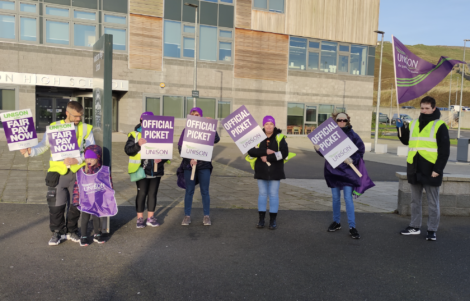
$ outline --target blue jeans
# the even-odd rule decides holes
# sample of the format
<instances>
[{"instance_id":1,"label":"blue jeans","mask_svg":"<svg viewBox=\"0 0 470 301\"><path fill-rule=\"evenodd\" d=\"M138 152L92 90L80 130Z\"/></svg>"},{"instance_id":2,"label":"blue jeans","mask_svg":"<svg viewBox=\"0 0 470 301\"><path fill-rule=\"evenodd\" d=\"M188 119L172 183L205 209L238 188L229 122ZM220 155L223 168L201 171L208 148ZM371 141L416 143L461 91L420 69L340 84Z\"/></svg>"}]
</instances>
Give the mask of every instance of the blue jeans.
<instances>
[{"instance_id":1,"label":"blue jeans","mask_svg":"<svg viewBox=\"0 0 470 301\"><path fill-rule=\"evenodd\" d=\"M210 169L196 169L195 176L195 180L191 181L191 174L192 170L184 170L184 174L186 187L185 200L185 206L184 211L186 216L190 216L192 207L193 197L195 189L195 182L196 178L198 179L202 198L203 207L204 215L209 215L210 211L210 198L209 193L210 175L211 177Z\"/></svg>"},{"instance_id":2,"label":"blue jeans","mask_svg":"<svg viewBox=\"0 0 470 301\"><path fill-rule=\"evenodd\" d=\"M259 194L258 201L258 211L266 212L268 196L269 195L270 208L269 213L277 213L279 206L279 194L280 180L262 180L258 179Z\"/></svg>"},{"instance_id":3,"label":"blue jeans","mask_svg":"<svg viewBox=\"0 0 470 301\"><path fill-rule=\"evenodd\" d=\"M355 219L354 206L352 194L353 188L349 186L344 186L343 189L344 196L349 227L355 227ZM333 218L336 223L340 223L341 214L340 210L341 210L341 188L331 188L332 192L333 204Z\"/></svg>"}]
</instances>

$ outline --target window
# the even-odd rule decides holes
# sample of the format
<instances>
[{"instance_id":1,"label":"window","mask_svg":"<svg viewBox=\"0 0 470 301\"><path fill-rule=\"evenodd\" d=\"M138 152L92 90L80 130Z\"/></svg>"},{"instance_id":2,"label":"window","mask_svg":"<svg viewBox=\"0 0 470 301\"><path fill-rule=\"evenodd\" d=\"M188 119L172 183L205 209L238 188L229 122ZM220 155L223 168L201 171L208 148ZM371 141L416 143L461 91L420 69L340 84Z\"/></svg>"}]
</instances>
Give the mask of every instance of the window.
<instances>
[{"instance_id":1,"label":"window","mask_svg":"<svg viewBox=\"0 0 470 301\"><path fill-rule=\"evenodd\" d=\"M46 15L54 16L59 17L69 17L69 9L61 8L46 6Z\"/></svg>"},{"instance_id":2,"label":"window","mask_svg":"<svg viewBox=\"0 0 470 301\"><path fill-rule=\"evenodd\" d=\"M305 106L304 104L294 103L288 103L288 107L287 126L287 133L290 134L304 134L304 128L303 130L304 120Z\"/></svg>"},{"instance_id":3,"label":"window","mask_svg":"<svg viewBox=\"0 0 470 301\"><path fill-rule=\"evenodd\" d=\"M155 115L160 115L160 106L161 100L160 102L160 97L146 97L146 107L145 111L149 111L153 113Z\"/></svg>"},{"instance_id":4,"label":"window","mask_svg":"<svg viewBox=\"0 0 470 301\"><path fill-rule=\"evenodd\" d=\"M218 118L221 119L226 118L231 112L231 106L229 101L219 101L218 104Z\"/></svg>"},{"instance_id":5,"label":"window","mask_svg":"<svg viewBox=\"0 0 470 301\"><path fill-rule=\"evenodd\" d=\"M178 96L163 96L163 116L172 116L176 118L183 118L187 116L183 116L184 106L184 97Z\"/></svg>"},{"instance_id":6,"label":"window","mask_svg":"<svg viewBox=\"0 0 470 301\"><path fill-rule=\"evenodd\" d=\"M13 89L0 89L0 112L3 111L11 111L16 109L16 105L15 90ZM0 122L0 128L3 128L3 124L4 123Z\"/></svg>"},{"instance_id":7,"label":"window","mask_svg":"<svg viewBox=\"0 0 470 301\"><path fill-rule=\"evenodd\" d=\"M96 0L73 0L72 3L73 6L78 7L93 9L98 9L98 4L97 6L98 1Z\"/></svg>"},{"instance_id":8,"label":"window","mask_svg":"<svg viewBox=\"0 0 470 301\"><path fill-rule=\"evenodd\" d=\"M337 50L338 44L334 42L328 42L322 41L321 46L321 57L320 70L321 70L325 72L335 73L336 71L337 59Z\"/></svg>"},{"instance_id":9,"label":"window","mask_svg":"<svg viewBox=\"0 0 470 301\"><path fill-rule=\"evenodd\" d=\"M259 9L268 10L273 12L284 13L284 0L254 0L253 5L254 8Z\"/></svg>"},{"instance_id":10,"label":"window","mask_svg":"<svg viewBox=\"0 0 470 301\"><path fill-rule=\"evenodd\" d=\"M107 23L111 23L115 24L126 25L126 17L124 16L118 16L106 14L104 14L104 22Z\"/></svg>"},{"instance_id":11,"label":"window","mask_svg":"<svg viewBox=\"0 0 470 301\"><path fill-rule=\"evenodd\" d=\"M92 25L76 24L74 24L74 46L89 47L93 47L96 41L96 26ZM115 38L113 36L113 44Z\"/></svg>"},{"instance_id":12,"label":"window","mask_svg":"<svg viewBox=\"0 0 470 301\"><path fill-rule=\"evenodd\" d=\"M233 4L234 0L200 0L203 1L211 2L218 3L216 2L224 3Z\"/></svg>"},{"instance_id":13,"label":"window","mask_svg":"<svg viewBox=\"0 0 470 301\"><path fill-rule=\"evenodd\" d=\"M67 22L62 22L56 21L46 20L46 43L58 44L65 45L69 45L69 23Z\"/></svg>"},{"instance_id":14,"label":"window","mask_svg":"<svg viewBox=\"0 0 470 301\"><path fill-rule=\"evenodd\" d=\"M103 0L103 10L108 11L116 12L121 13L127 13L128 11L128 6L127 8L128 2L128 0Z\"/></svg>"},{"instance_id":15,"label":"window","mask_svg":"<svg viewBox=\"0 0 470 301\"><path fill-rule=\"evenodd\" d=\"M199 55L199 60L217 61L217 27L202 25L200 25L200 32Z\"/></svg>"},{"instance_id":16,"label":"window","mask_svg":"<svg viewBox=\"0 0 470 301\"><path fill-rule=\"evenodd\" d=\"M375 50L376 48L372 46L369 46L368 49L368 70L367 75L374 76L375 60Z\"/></svg>"},{"instance_id":17,"label":"window","mask_svg":"<svg viewBox=\"0 0 470 301\"><path fill-rule=\"evenodd\" d=\"M307 39L294 37L290 37L289 56L289 68L294 69L305 70L306 62L307 43Z\"/></svg>"},{"instance_id":18,"label":"window","mask_svg":"<svg viewBox=\"0 0 470 301\"><path fill-rule=\"evenodd\" d=\"M167 0L163 2L165 6L164 9L164 17L167 21L169 19L173 20L180 21L182 20L182 1L180 0ZM190 10L190 7L187 7L183 10L187 10L190 17L192 14L192 22L194 22L194 9ZM191 21L189 20L184 20L187 21Z\"/></svg>"},{"instance_id":19,"label":"window","mask_svg":"<svg viewBox=\"0 0 470 301\"><path fill-rule=\"evenodd\" d=\"M0 1L0 9L9 10L15 10L15 2L9 1Z\"/></svg>"},{"instance_id":20,"label":"window","mask_svg":"<svg viewBox=\"0 0 470 301\"><path fill-rule=\"evenodd\" d=\"M314 70L318 70L319 69L320 49L320 42L318 41L309 41L308 44L308 69Z\"/></svg>"},{"instance_id":21,"label":"window","mask_svg":"<svg viewBox=\"0 0 470 301\"><path fill-rule=\"evenodd\" d=\"M195 43L195 39L193 38L183 37L183 57L195 58L194 57Z\"/></svg>"},{"instance_id":22,"label":"window","mask_svg":"<svg viewBox=\"0 0 470 301\"><path fill-rule=\"evenodd\" d=\"M167 95L163 96L145 96L145 111L150 111L157 115L168 116L172 116L176 118L186 118L193 107L194 102L192 97L176 96L170 96ZM201 108L204 113L204 117L219 118L224 118L230 114L230 102L228 101L221 102L214 98L196 98L196 106Z\"/></svg>"},{"instance_id":23,"label":"window","mask_svg":"<svg viewBox=\"0 0 470 301\"><path fill-rule=\"evenodd\" d=\"M164 56L169 57L180 58L181 54L180 55L181 41L181 23L179 22L164 20Z\"/></svg>"},{"instance_id":24,"label":"window","mask_svg":"<svg viewBox=\"0 0 470 301\"><path fill-rule=\"evenodd\" d=\"M126 42L126 29L121 29L104 27L104 33L113 35L113 50L118 50L125 51L127 43Z\"/></svg>"},{"instance_id":25,"label":"window","mask_svg":"<svg viewBox=\"0 0 470 301\"><path fill-rule=\"evenodd\" d=\"M319 125L331 117L334 111L335 107L334 105L319 105L318 119L318 123Z\"/></svg>"},{"instance_id":26,"label":"window","mask_svg":"<svg viewBox=\"0 0 470 301\"><path fill-rule=\"evenodd\" d=\"M24 3L20 3L20 10L21 12L30 13L34 13L34 15L37 11L37 6L36 4Z\"/></svg>"},{"instance_id":27,"label":"window","mask_svg":"<svg viewBox=\"0 0 470 301\"><path fill-rule=\"evenodd\" d=\"M16 38L15 31L15 16L9 15L0 15L0 38L7 39L14 39Z\"/></svg>"},{"instance_id":28,"label":"window","mask_svg":"<svg viewBox=\"0 0 470 301\"><path fill-rule=\"evenodd\" d=\"M218 22L218 5L213 3L204 2L200 2L200 10L197 12L200 13L200 24L202 24L216 26L218 25L217 20Z\"/></svg>"},{"instance_id":29,"label":"window","mask_svg":"<svg viewBox=\"0 0 470 301\"><path fill-rule=\"evenodd\" d=\"M37 19L35 18L30 18L20 16L20 40L25 41L36 42L37 40L37 31L38 33L37 24Z\"/></svg>"},{"instance_id":30,"label":"window","mask_svg":"<svg viewBox=\"0 0 470 301\"><path fill-rule=\"evenodd\" d=\"M226 5L219 5L218 26L222 27L233 28L234 26L234 6Z\"/></svg>"},{"instance_id":31,"label":"window","mask_svg":"<svg viewBox=\"0 0 470 301\"><path fill-rule=\"evenodd\" d=\"M74 10L74 18L79 19L95 21L96 19L96 12L90 12L86 11Z\"/></svg>"},{"instance_id":32,"label":"window","mask_svg":"<svg viewBox=\"0 0 470 301\"><path fill-rule=\"evenodd\" d=\"M344 45L340 44L339 47L338 66L338 72L344 73L348 73L349 69L350 46L351 45Z\"/></svg>"},{"instance_id":33,"label":"window","mask_svg":"<svg viewBox=\"0 0 470 301\"><path fill-rule=\"evenodd\" d=\"M190 33L194 34L195 32L195 28L194 26L184 25L184 33Z\"/></svg>"},{"instance_id":34,"label":"window","mask_svg":"<svg viewBox=\"0 0 470 301\"><path fill-rule=\"evenodd\" d=\"M197 98L196 101L196 105L203 110L203 113L204 117L216 118L216 99L204 98Z\"/></svg>"},{"instance_id":35,"label":"window","mask_svg":"<svg viewBox=\"0 0 470 301\"><path fill-rule=\"evenodd\" d=\"M352 45L351 50L351 69L350 73L352 74L361 75L366 75L366 69L367 51L367 47L365 46Z\"/></svg>"},{"instance_id":36,"label":"window","mask_svg":"<svg viewBox=\"0 0 470 301\"><path fill-rule=\"evenodd\" d=\"M232 30L225 30L221 29L220 31L219 29L219 61L230 62L232 61L232 55L233 35Z\"/></svg>"}]
</instances>

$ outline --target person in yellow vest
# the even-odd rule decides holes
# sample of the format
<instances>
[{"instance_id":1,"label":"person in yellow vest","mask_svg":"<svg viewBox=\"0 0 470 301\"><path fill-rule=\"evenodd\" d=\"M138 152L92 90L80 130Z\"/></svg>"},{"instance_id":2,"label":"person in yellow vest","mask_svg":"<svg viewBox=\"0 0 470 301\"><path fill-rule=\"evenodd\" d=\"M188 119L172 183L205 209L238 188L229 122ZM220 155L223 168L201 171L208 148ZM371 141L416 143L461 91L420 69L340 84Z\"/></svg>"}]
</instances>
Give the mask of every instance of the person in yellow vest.
<instances>
[{"instance_id":1,"label":"person in yellow vest","mask_svg":"<svg viewBox=\"0 0 470 301\"><path fill-rule=\"evenodd\" d=\"M147 115L151 116L155 115L151 112L144 112L141 116L139 124L135 126L135 130L128 134L128 139L125 146L125 153L129 156L128 173L131 174L136 173L142 167L144 177L137 181L136 180L137 189L136 204L137 218L136 227L140 229L148 226L153 227L157 227L160 225L155 215L154 217L157 201L157 195L161 178L164 174L164 163L170 163L170 161L158 159L157 160L147 159L142 160L140 152L143 144L147 143L146 139L141 137L142 127L141 125L143 116ZM143 214L146 208L146 202L147 204L147 219L144 219Z\"/></svg>"},{"instance_id":2,"label":"person in yellow vest","mask_svg":"<svg viewBox=\"0 0 470 301\"><path fill-rule=\"evenodd\" d=\"M250 158L257 158L254 165L254 169L255 173L254 177L258 182L259 192L258 201L259 221L256 228L265 228L265 218L267 207L268 197L269 195L269 212L270 216L269 229L274 230L278 227L276 222L279 205L279 194L280 180L285 179L284 166L284 160L288 158L289 154L288 145L285 139L287 137L281 133L283 132L275 126L275 121L274 117L268 115L263 118L263 126L267 139L263 140L258 146L251 149L247 152Z\"/></svg>"},{"instance_id":3,"label":"person in yellow vest","mask_svg":"<svg viewBox=\"0 0 470 301\"><path fill-rule=\"evenodd\" d=\"M428 212L427 233L426 240L431 241L435 241L440 219L439 192L439 188L442 183L444 169L448 160L450 153L450 145L449 132L447 126L444 121L440 120L440 111L436 106L436 102L434 98L427 96L421 100L420 105L421 114L418 119L413 121L406 127L401 119L396 119L397 130L401 127L401 134L400 141L405 145L409 145L409 150L407 160L407 173L408 181L411 186L411 203L410 207L411 215L411 221L408 227L399 233L403 235L419 235L422 222L422 199L423 187L426 192L428 203Z\"/></svg>"},{"instance_id":4,"label":"person in yellow vest","mask_svg":"<svg viewBox=\"0 0 470 301\"><path fill-rule=\"evenodd\" d=\"M50 216L50 229L53 233L52 237L49 241L49 245L56 245L60 244L62 240L68 239L74 242L80 242L80 236L78 232L78 222L80 215L80 211L74 206L70 206L70 201L72 197L74 185L76 178L75 173L79 170L81 165L84 161L84 149L90 145L94 145L95 142L92 130L92 126L81 122L83 113L83 107L78 101L70 101L67 106L66 111L66 118L58 122L51 123L51 125L69 123L74 123L78 142L81 153L81 158L67 158L63 161L54 161L50 160L50 166L48 170L48 176L57 176L59 180L55 182L56 187L49 187L48 196L48 201ZM50 147L46 132L41 142L36 147L19 150L24 155L27 151L31 158L45 153ZM64 216L66 212L67 204L69 204L69 209L66 221Z\"/></svg>"}]
</instances>

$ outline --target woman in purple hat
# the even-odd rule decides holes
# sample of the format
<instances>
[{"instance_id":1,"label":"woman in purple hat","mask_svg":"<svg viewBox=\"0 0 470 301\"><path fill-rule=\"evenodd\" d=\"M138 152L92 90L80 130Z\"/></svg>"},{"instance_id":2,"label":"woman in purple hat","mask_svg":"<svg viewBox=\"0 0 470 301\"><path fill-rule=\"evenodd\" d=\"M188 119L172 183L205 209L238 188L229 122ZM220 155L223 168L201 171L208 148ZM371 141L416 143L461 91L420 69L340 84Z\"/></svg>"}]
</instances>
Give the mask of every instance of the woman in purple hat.
<instances>
[{"instance_id":1,"label":"woman in purple hat","mask_svg":"<svg viewBox=\"0 0 470 301\"><path fill-rule=\"evenodd\" d=\"M191 222L191 212L194 192L196 184L199 183L203 206L204 217L203 218L203 223L206 227L211 225L210 212L210 199L209 190L210 178L213 167L211 161L207 162L205 161L183 158L179 171L182 170L181 177L184 175L184 183L186 191L185 196L185 201L184 212L185 216L182 222L182 226L188 226ZM197 107L191 109L190 115L201 117L203 117L203 110ZM179 153L181 154L181 151L185 129L183 129L178 144ZM196 164L196 171L194 180L191 180L192 166ZM216 131L214 143L217 143L221 140Z\"/></svg>"},{"instance_id":2,"label":"woman in purple hat","mask_svg":"<svg viewBox=\"0 0 470 301\"><path fill-rule=\"evenodd\" d=\"M140 154L141 146L147 142L141 135L142 129L141 125L143 117L147 115L153 116L153 112L144 112L141 116L139 124L135 126L135 130L128 134L128 139L125 146L125 151L129 158L128 170L129 174L137 172L141 167L145 173L145 178L141 179L136 182L137 188L136 205L137 217L136 228L145 228L146 226L157 227L160 225L154 214L156 207L158 190L161 178L164 174L164 163L168 161L159 159L158 160L146 159L142 160ZM146 199L147 201L147 219L145 220L143 216L146 206ZM158 168L154 168L156 164Z\"/></svg>"},{"instance_id":3,"label":"woman in purple hat","mask_svg":"<svg viewBox=\"0 0 470 301\"><path fill-rule=\"evenodd\" d=\"M279 205L279 194L280 180L285 179L284 166L284 160L288 159L289 154L288 145L286 141L286 136L282 134L282 130L275 127L275 119L270 115L263 117L263 126L267 139L263 140L258 146L249 150L248 155L253 158L257 158L254 165L254 169L255 173L254 178L258 180L259 193L258 200L259 221L256 228L264 228L268 197L269 197L269 212L270 216L269 229L274 230L278 227L276 221Z\"/></svg>"}]
</instances>

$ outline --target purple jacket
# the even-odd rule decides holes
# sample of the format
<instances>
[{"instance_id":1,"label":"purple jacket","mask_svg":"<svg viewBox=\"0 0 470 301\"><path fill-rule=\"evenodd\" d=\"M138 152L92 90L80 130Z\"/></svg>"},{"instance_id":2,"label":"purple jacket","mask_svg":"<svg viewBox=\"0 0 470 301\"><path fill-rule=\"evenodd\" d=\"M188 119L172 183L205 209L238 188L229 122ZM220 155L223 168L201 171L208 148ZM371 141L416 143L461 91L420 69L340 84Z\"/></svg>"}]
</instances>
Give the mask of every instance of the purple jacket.
<instances>
[{"instance_id":1,"label":"purple jacket","mask_svg":"<svg viewBox=\"0 0 470 301\"><path fill-rule=\"evenodd\" d=\"M325 159L324 173L324 177L327 183L328 187L333 188L341 188L345 186L355 187L359 187L361 184L360 178L347 164L343 163L334 169ZM352 130L352 126L348 126L342 129L344 132L352 141L357 147L358 151L351 156L350 158L355 166L358 167L361 158L362 159L365 152L365 147L363 142L361 138Z\"/></svg>"}]
</instances>

